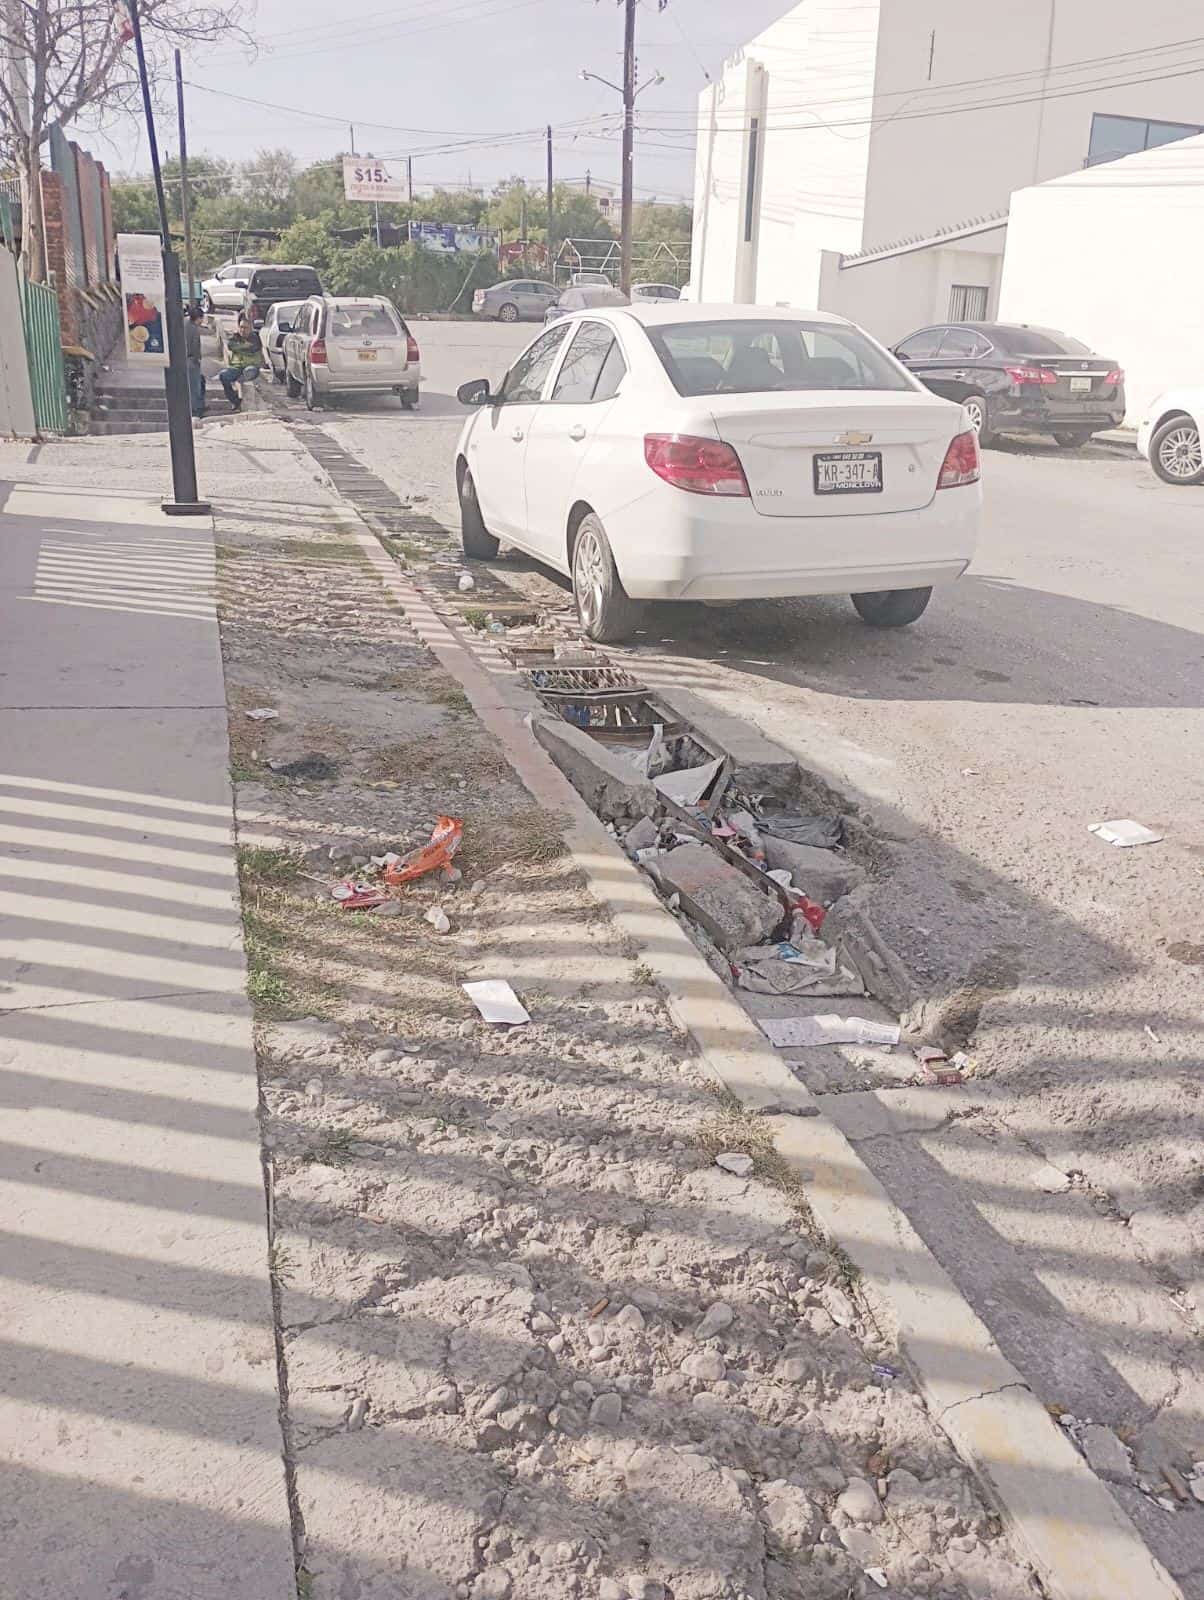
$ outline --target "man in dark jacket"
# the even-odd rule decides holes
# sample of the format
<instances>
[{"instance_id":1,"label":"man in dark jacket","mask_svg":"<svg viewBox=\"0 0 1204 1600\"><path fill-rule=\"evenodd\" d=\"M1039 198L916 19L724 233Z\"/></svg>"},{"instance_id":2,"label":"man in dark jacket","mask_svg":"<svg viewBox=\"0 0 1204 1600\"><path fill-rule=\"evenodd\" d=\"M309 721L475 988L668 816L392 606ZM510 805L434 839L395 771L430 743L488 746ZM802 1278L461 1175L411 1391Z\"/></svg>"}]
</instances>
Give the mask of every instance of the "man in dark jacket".
<instances>
[{"instance_id":1,"label":"man in dark jacket","mask_svg":"<svg viewBox=\"0 0 1204 1600\"><path fill-rule=\"evenodd\" d=\"M249 317L244 314L239 317L237 330L227 341L228 365L218 373L219 380L234 412L242 410L242 401L234 388L235 383L244 383L257 379L264 360L261 340Z\"/></svg>"},{"instance_id":2,"label":"man in dark jacket","mask_svg":"<svg viewBox=\"0 0 1204 1600\"><path fill-rule=\"evenodd\" d=\"M193 418L202 418L205 410L205 382L202 370L201 326L203 321L203 312L195 305L188 309L184 330L188 380Z\"/></svg>"}]
</instances>

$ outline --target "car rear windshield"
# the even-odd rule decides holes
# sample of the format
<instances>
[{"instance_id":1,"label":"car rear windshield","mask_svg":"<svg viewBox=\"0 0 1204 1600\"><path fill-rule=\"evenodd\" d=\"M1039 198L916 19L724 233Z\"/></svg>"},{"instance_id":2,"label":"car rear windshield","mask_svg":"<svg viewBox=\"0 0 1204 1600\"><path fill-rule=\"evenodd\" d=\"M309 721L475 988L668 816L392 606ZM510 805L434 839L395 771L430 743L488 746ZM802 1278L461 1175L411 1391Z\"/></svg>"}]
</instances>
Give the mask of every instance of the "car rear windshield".
<instances>
[{"instance_id":1,"label":"car rear windshield","mask_svg":"<svg viewBox=\"0 0 1204 1600\"><path fill-rule=\"evenodd\" d=\"M313 268L268 268L255 271L252 277L250 286L252 293L269 293L288 298L303 299L311 295L322 293L318 273Z\"/></svg>"},{"instance_id":2,"label":"car rear windshield","mask_svg":"<svg viewBox=\"0 0 1204 1600\"><path fill-rule=\"evenodd\" d=\"M994 344L1008 354L1048 356L1067 355L1090 355L1089 347L1069 336L1055 330L1018 327L1001 327L991 331L990 336Z\"/></svg>"},{"instance_id":3,"label":"car rear windshield","mask_svg":"<svg viewBox=\"0 0 1204 1600\"><path fill-rule=\"evenodd\" d=\"M388 306L376 303L363 303L341 302L332 307L328 337L353 339L368 336L383 337L398 336L402 331L394 314Z\"/></svg>"},{"instance_id":4,"label":"car rear windshield","mask_svg":"<svg viewBox=\"0 0 1204 1600\"><path fill-rule=\"evenodd\" d=\"M810 390L910 390L916 385L857 328L776 319L744 319L728 321L695 321L647 327L648 335L678 393L684 396Z\"/></svg>"}]
</instances>

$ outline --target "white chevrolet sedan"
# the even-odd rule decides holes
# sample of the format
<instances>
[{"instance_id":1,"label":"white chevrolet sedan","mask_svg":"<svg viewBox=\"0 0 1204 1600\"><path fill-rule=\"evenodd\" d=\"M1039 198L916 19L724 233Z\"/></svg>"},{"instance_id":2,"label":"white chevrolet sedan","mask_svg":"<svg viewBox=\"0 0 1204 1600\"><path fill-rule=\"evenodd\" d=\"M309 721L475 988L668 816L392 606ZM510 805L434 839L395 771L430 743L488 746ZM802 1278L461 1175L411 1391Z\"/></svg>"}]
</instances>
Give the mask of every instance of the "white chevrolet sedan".
<instances>
[{"instance_id":1,"label":"white chevrolet sedan","mask_svg":"<svg viewBox=\"0 0 1204 1600\"><path fill-rule=\"evenodd\" d=\"M903 626L922 615L934 586L962 575L974 552L982 504L977 438L959 406L931 394L860 328L825 312L677 303L581 311L547 328L519 356L494 394L484 378L462 385L457 397L477 409L462 431L455 456L465 556L488 560L504 541L571 577L582 627L597 642L620 641L635 629L642 600L721 601L848 592L861 618L875 626Z\"/></svg>"}]
</instances>

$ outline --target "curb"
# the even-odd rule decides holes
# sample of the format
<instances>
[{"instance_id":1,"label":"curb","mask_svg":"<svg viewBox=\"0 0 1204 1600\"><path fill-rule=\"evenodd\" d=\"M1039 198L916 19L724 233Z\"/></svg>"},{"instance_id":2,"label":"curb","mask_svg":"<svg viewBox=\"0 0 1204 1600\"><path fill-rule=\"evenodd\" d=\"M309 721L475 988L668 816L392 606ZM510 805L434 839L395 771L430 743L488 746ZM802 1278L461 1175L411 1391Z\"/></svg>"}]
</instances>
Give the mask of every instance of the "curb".
<instances>
[{"instance_id":1,"label":"curb","mask_svg":"<svg viewBox=\"0 0 1204 1600\"><path fill-rule=\"evenodd\" d=\"M693 1039L708 1070L746 1111L767 1116L778 1152L799 1174L816 1220L859 1270L862 1290L884 1328L892 1330L931 1413L1002 1514L1053 1600L1183 1600L1182 1591L1146 1546L1131 1521L1014 1368L928 1247L834 1123L828 1119L662 905L649 884L536 741L526 719L537 703L516 681L491 676L388 555L352 506L332 509L390 593L401 602L408 622L442 667L457 680L532 797L556 815L574 862L653 974L675 1021Z\"/></svg>"}]
</instances>

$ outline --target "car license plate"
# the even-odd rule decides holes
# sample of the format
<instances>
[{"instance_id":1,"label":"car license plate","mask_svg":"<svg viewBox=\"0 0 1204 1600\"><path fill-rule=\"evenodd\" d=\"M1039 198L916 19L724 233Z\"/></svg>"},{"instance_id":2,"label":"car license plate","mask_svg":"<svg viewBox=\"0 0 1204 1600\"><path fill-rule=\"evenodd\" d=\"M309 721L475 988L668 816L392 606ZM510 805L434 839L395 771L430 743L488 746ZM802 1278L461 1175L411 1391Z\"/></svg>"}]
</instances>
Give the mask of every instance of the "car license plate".
<instances>
[{"instance_id":1,"label":"car license plate","mask_svg":"<svg viewBox=\"0 0 1204 1600\"><path fill-rule=\"evenodd\" d=\"M839 454L817 454L813 459L814 487L816 494L827 494L883 491L881 452L843 452Z\"/></svg>"},{"instance_id":2,"label":"car license plate","mask_svg":"<svg viewBox=\"0 0 1204 1600\"><path fill-rule=\"evenodd\" d=\"M377 358L377 352L374 350L362 350L357 351L359 361L375 361Z\"/></svg>"},{"instance_id":3,"label":"car license plate","mask_svg":"<svg viewBox=\"0 0 1204 1600\"><path fill-rule=\"evenodd\" d=\"M1069 386L1071 394L1090 394L1092 387L1092 380L1090 376L1071 376L1069 380Z\"/></svg>"}]
</instances>

